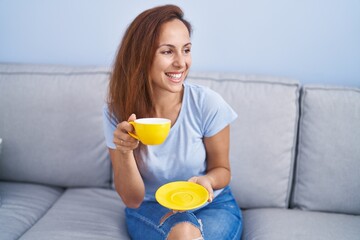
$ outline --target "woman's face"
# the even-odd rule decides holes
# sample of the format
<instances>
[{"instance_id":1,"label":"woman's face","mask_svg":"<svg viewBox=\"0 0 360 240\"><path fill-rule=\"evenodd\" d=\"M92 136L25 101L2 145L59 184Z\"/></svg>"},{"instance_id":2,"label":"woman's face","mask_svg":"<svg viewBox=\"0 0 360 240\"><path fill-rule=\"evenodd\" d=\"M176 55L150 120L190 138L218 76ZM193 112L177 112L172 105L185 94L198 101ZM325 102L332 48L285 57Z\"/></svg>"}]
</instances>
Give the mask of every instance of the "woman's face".
<instances>
[{"instance_id":1,"label":"woman's face","mask_svg":"<svg viewBox=\"0 0 360 240\"><path fill-rule=\"evenodd\" d=\"M191 45L189 33L187 28L180 20L176 19L166 23L161 26L158 42L158 45L150 71L150 80L152 81L155 94L159 94L163 91L176 93L181 91L183 83L191 65Z\"/></svg>"}]
</instances>

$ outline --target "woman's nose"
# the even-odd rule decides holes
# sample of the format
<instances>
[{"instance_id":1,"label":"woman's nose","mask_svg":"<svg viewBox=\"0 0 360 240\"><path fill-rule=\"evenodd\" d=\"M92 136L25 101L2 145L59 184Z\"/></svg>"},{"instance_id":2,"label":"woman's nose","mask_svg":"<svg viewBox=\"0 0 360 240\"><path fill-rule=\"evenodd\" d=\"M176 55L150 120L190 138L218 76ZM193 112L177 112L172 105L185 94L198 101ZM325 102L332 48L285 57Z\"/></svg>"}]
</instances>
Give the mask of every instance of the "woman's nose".
<instances>
[{"instance_id":1,"label":"woman's nose","mask_svg":"<svg viewBox=\"0 0 360 240\"><path fill-rule=\"evenodd\" d=\"M182 67L186 66L186 57L182 55L184 54L178 54L175 56L174 63L173 61L174 66L178 67Z\"/></svg>"}]
</instances>

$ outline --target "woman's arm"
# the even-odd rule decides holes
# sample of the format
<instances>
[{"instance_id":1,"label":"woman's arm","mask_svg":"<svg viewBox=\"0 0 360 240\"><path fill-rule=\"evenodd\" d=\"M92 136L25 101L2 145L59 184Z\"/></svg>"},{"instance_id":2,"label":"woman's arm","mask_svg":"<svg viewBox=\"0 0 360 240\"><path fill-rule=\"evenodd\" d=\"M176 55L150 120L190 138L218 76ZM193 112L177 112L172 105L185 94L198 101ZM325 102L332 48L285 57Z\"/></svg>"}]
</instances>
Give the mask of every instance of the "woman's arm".
<instances>
[{"instance_id":1,"label":"woman's arm","mask_svg":"<svg viewBox=\"0 0 360 240\"><path fill-rule=\"evenodd\" d=\"M116 190L122 199L125 205L130 208L135 208L139 207L143 200L145 195L145 190L144 183L141 176L137 166L133 152L134 149L138 147L139 142L128 134L129 131L133 131L132 125L125 121L117 125L117 127L114 133L114 142L116 146L116 149L109 149L110 156L112 163L114 174L114 181ZM129 121L136 119L135 114L129 117Z\"/></svg>"},{"instance_id":2,"label":"woman's arm","mask_svg":"<svg viewBox=\"0 0 360 240\"><path fill-rule=\"evenodd\" d=\"M208 200L211 202L213 198L213 190L220 189L226 186L230 183L231 175L229 156L230 133L230 129L229 125L212 137L204 138L204 142L206 150L207 162L207 171L206 175L191 178L189 181L195 182L204 186L208 190L210 195Z\"/></svg>"}]
</instances>

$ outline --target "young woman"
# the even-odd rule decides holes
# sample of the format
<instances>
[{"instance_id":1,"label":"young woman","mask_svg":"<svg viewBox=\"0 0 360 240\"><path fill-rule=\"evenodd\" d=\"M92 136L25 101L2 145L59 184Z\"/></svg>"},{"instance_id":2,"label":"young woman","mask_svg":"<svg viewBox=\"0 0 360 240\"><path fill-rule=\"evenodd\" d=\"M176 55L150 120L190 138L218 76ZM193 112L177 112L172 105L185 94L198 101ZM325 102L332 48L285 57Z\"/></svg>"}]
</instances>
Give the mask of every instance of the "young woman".
<instances>
[{"instance_id":1,"label":"young woman","mask_svg":"<svg viewBox=\"0 0 360 240\"><path fill-rule=\"evenodd\" d=\"M165 5L144 11L130 24L122 40L116 59L109 86L108 103L104 110L104 126L106 139L114 172L114 179L116 190L127 207L126 212L127 229L132 239L240 239L242 227L240 210L234 199L229 186L231 175L229 160L229 125L237 116L228 104L215 92L207 88L184 81L191 65L191 24L184 19L182 10L175 5ZM179 180L195 182L205 187L209 194L208 204L198 209L191 211L178 212L167 209L156 202L154 195L157 189L163 184ZM155 146L145 146L127 133L135 131L129 121L145 117L158 117L170 119L172 124L169 136L163 144Z\"/></svg>"}]
</instances>

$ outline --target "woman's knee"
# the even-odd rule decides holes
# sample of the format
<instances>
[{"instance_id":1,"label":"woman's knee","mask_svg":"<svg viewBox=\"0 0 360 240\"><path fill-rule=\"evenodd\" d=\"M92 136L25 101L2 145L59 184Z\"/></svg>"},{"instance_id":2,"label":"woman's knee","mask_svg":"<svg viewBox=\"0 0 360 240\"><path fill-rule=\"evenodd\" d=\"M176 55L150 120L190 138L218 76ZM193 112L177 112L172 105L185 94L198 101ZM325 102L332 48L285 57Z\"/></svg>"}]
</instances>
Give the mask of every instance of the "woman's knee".
<instances>
[{"instance_id":1,"label":"woman's knee","mask_svg":"<svg viewBox=\"0 0 360 240\"><path fill-rule=\"evenodd\" d=\"M192 223L188 222L183 222L175 225L170 231L167 239L169 240L186 239L202 239L201 231L195 226Z\"/></svg>"}]
</instances>

